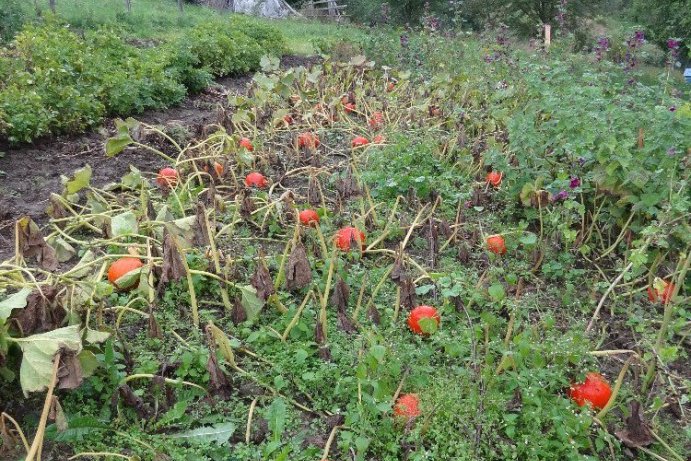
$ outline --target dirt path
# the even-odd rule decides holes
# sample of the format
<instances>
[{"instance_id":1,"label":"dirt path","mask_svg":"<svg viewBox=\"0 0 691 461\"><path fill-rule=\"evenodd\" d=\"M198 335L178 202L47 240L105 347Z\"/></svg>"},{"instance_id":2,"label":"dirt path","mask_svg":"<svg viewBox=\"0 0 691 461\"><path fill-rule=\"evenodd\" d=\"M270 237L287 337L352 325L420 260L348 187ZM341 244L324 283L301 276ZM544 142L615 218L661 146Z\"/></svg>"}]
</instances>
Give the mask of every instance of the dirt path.
<instances>
[{"instance_id":1,"label":"dirt path","mask_svg":"<svg viewBox=\"0 0 691 461\"><path fill-rule=\"evenodd\" d=\"M107 119L101 128L82 135L46 138L18 148L11 148L0 141L0 152L4 152L4 156L0 157L0 262L12 255L13 224L18 217L29 214L38 224L46 221L45 211L51 193L62 191L61 175L69 175L75 170L89 164L93 170L92 182L97 186L120 178L128 171L130 164L145 171L155 171L163 167L164 161L149 153L137 151L126 151L114 158L105 157L103 144L107 134L113 131L114 119ZM203 93L187 98L177 107L162 111L151 111L134 117L146 123L165 125L178 124L195 130L214 121L219 104L225 104L229 92L244 91L251 79L250 75L220 79ZM282 59L283 67L292 67L314 63L318 59L298 56L287 56Z\"/></svg>"}]
</instances>

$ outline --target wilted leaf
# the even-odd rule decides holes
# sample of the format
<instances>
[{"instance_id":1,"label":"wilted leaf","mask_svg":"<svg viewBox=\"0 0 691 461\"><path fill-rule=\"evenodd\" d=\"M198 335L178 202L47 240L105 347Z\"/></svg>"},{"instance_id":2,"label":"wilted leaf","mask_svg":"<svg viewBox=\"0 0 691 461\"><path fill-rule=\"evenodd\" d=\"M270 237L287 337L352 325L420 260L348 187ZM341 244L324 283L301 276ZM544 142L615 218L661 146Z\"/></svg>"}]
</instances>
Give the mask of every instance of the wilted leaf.
<instances>
[{"instance_id":1,"label":"wilted leaf","mask_svg":"<svg viewBox=\"0 0 691 461\"><path fill-rule=\"evenodd\" d=\"M400 284L400 302L403 307L410 310L417 305L416 287L411 277L407 276Z\"/></svg>"},{"instance_id":2,"label":"wilted leaf","mask_svg":"<svg viewBox=\"0 0 691 461\"><path fill-rule=\"evenodd\" d=\"M214 442L219 444L223 444L227 443L234 432L236 427L234 423L229 422L227 423L220 423L212 426L204 427L169 435L169 437L195 444L208 444Z\"/></svg>"},{"instance_id":3,"label":"wilted leaf","mask_svg":"<svg viewBox=\"0 0 691 461\"><path fill-rule=\"evenodd\" d=\"M110 235L113 237L117 237L125 235L138 234L138 228L137 219L132 211L127 211L111 218L111 228Z\"/></svg>"},{"instance_id":4,"label":"wilted leaf","mask_svg":"<svg viewBox=\"0 0 691 461\"><path fill-rule=\"evenodd\" d=\"M245 311L247 319L251 321L257 318L265 304L265 300L260 299L257 295L257 291L253 286L250 285L246 286L240 286L241 296L241 303Z\"/></svg>"},{"instance_id":5,"label":"wilted leaf","mask_svg":"<svg viewBox=\"0 0 691 461\"><path fill-rule=\"evenodd\" d=\"M55 287L47 286L49 287L42 287L40 292L37 288L28 295L25 308L20 311L14 312L11 317L20 325L23 335L28 335L40 332L49 331L61 325L66 315L66 311L60 304L58 299L56 298L59 290Z\"/></svg>"},{"instance_id":6,"label":"wilted leaf","mask_svg":"<svg viewBox=\"0 0 691 461\"><path fill-rule=\"evenodd\" d=\"M129 145L134 142L134 141L130 135L129 130L134 127L137 122L132 119L125 121L118 119L115 121L117 133L106 141L105 146L106 156L111 157L120 153Z\"/></svg>"},{"instance_id":7,"label":"wilted leaf","mask_svg":"<svg viewBox=\"0 0 691 461\"><path fill-rule=\"evenodd\" d=\"M5 299L0 302L0 322L4 322L11 314L13 309L23 309L27 304L27 298L32 291L32 288L23 288L18 292L11 295Z\"/></svg>"},{"instance_id":8,"label":"wilted leaf","mask_svg":"<svg viewBox=\"0 0 691 461\"><path fill-rule=\"evenodd\" d=\"M266 266L263 261L258 263L254 274L251 279L252 286L256 289L257 295L259 298L265 301L275 292L272 278Z\"/></svg>"},{"instance_id":9,"label":"wilted leaf","mask_svg":"<svg viewBox=\"0 0 691 461\"><path fill-rule=\"evenodd\" d=\"M231 313L231 319L234 325L239 325L247 320L247 314L245 308L239 300L236 300L233 306Z\"/></svg>"},{"instance_id":10,"label":"wilted leaf","mask_svg":"<svg viewBox=\"0 0 691 461\"><path fill-rule=\"evenodd\" d=\"M194 236L194 241L195 245L201 246L205 246L210 244L210 238L206 222L207 219L206 214L206 209L202 203L198 201L196 210L197 209L195 217Z\"/></svg>"},{"instance_id":11,"label":"wilted leaf","mask_svg":"<svg viewBox=\"0 0 691 461\"><path fill-rule=\"evenodd\" d=\"M68 212L62 202L60 196L52 192L50 198L50 203L46 209L46 213L53 219L60 219L68 216ZM55 223L61 227L64 227L64 223Z\"/></svg>"},{"instance_id":12,"label":"wilted leaf","mask_svg":"<svg viewBox=\"0 0 691 461\"><path fill-rule=\"evenodd\" d=\"M210 394L219 396L226 400L231 396L232 388L230 381L218 364L217 360L215 347L211 344L211 349L208 361L207 362L207 370L209 374L209 390Z\"/></svg>"},{"instance_id":13,"label":"wilted leaf","mask_svg":"<svg viewBox=\"0 0 691 461\"><path fill-rule=\"evenodd\" d=\"M18 220L18 232L19 248L22 255L26 258L36 257L41 267L47 270L55 270L58 265L57 256L55 250L46 243L42 234L37 224L29 216L24 216Z\"/></svg>"},{"instance_id":14,"label":"wilted leaf","mask_svg":"<svg viewBox=\"0 0 691 461\"><path fill-rule=\"evenodd\" d=\"M57 385L58 389L75 389L80 386L83 380L83 375L80 361L77 356L77 352L73 351L64 351L61 355L57 377L59 381Z\"/></svg>"},{"instance_id":15,"label":"wilted leaf","mask_svg":"<svg viewBox=\"0 0 691 461\"><path fill-rule=\"evenodd\" d=\"M59 262L67 262L75 256L77 252L75 248L65 240L58 236L50 238L48 242L52 248L56 251L56 257Z\"/></svg>"},{"instance_id":16,"label":"wilted leaf","mask_svg":"<svg viewBox=\"0 0 691 461\"><path fill-rule=\"evenodd\" d=\"M350 334L354 333L358 330L346 312L349 296L349 287L341 277L335 285L331 298L331 304L336 307L337 311L338 322L341 329Z\"/></svg>"},{"instance_id":17,"label":"wilted leaf","mask_svg":"<svg viewBox=\"0 0 691 461\"><path fill-rule=\"evenodd\" d=\"M286 286L288 290L300 289L306 286L311 282L312 276L311 270L304 246L300 243L297 243L293 249L287 261L286 274Z\"/></svg>"},{"instance_id":18,"label":"wilted leaf","mask_svg":"<svg viewBox=\"0 0 691 461\"><path fill-rule=\"evenodd\" d=\"M186 277L186 273L184 264L174 237L170 233L165 234L163 246L163 258L162 271L159 283L159 288L171 281L177 281Z\"/></svg>"},{"instance_id":19,"label":"wilted leaf","mask_svg":"<svg viewBox=\"0 0 691 461\"><path fill-rule=\"evenodd\" d=\"M313 205L317 205L321 204L321 200L320 185L318 180L315 176L311 176L309 180L307 196L309 203Z\"/></svg>"},{"instance_id":20,"label":"wilted leaf","mask_svg":"<svg viewBox=\"0 0 691 461\"><path fill-rule=\"evenodd\" d=\"M331 361L331 355L329 347L326 344L326 335L321 322L317 320L315 328L315 341L319 348L319 354L322 359L326 361Z\"/></svg>"},{"instance_id":21,"label":"wilted leaf","mask_svg":"<svg viewBox=\"0 0 691 461\"><path fill-rule=\"evenodd\" d=\"M381 321L381 316L378 310L374 304L371 304L369 308L367 313L368 317L375 325L379 325Z\"/></svg>"},{"instance_id":22,"label":"wilted leaf","mask_svg":"<svg viewBox=\"0 0 691 461\"><path fill-rule=\"evenodd\" d=\"M74 269L74 272L72 273L72 277L80 279L88 276L93 273L94 269L94 265L88 265L94 261L96 257L94 252L89 249L84 254Z\"/></svg>"},{"instance_id":23,"label":"wilted leaf","mask_svg":"<svg viewBox=\"0 0 691 461\"><path fill-rule=\"evenodd\" d=\"M471 256L470 251L468 247L465 243L462 243L459 248L458 255L458 259L461 263L466 264L470 263L470 258Z\"/></svg>"},{"instance_id":24,"label":"wilted leaf","mask_svg":"<svg viewBox=\"0 0 691 461\"><path fill-rule=\"evenodd\" d=\"M352 171L352 168L349 166L343 178L339 179L336 184L337 191L338 191L342 199L346 199L352 196L354 196L360 193L360 190Z\"/></svg>"},{"instance_id":25,"label":"wilted leaf","mask_svg":"<svg viewBox=\"0 0 691 461\"><path fill-rule=\"evenodd\" d=\"M148 337L153 338L163 339L163 336L161 330L157 321L154 313L151 308L149 312L148 325Z\"/></svg>"},{"instance_id":26,"label":"wilted leaf","mask_svg":"<svg viewBox=\"0 0 691 461\"><path fill-rule=\"evenodd\" d=\"M53 360L56 353L61 349L69 351L80 352L82 347L78 324L58 329L45 333L33 335L25 338L16 338L12 340L18 344L23 353L22 361L20 369L20 383L26 397L29 392L38 392L44 390L50 384L52 376Z\"/></svg>"},{"instance_id":27,"label":"wilted leaf","mask_svg":"<svg viewBox=\"0 0 691 461\"><path fill-rule=\"evenodd\" d=\"M403 253L401 247L396 253L396 256L391 274L389 275L394 282L399 283L403 280L406 274L403 258Z\"/></svg>"},{"instance_id":28,"label":"wilted leaf","mask_svg":"<svg viewBox=\"0 0 691 461\"><path fill-rule=\"evenodd\" d=\"M90 344L97 344L105 342L111 335L111 333L104 331L100 331L92 329L87 327L81 333L84 337L86 342Z\"/></svg>"},{"instance_id":29,"label":"wilted leaf","mask_svg":"<svg viewBox=\"0 0 691 461\"><path fill-rule=\"evenodd\" d=\"M254 202L249 194L243 191L241 194L241 203L240 210L242 217L249 218L255 209Z\"/></svg>"},{"instance_id":30,"label":"wilted leaf","mask_svg":"<svg viewBox=\"0 0 691 461\"><path fill-rule=\"evenodd\" d=\"M636 401L631 401L630 403L631 415L625 419L627 426L625 429L615 432L615 435L626 445L631 448L637 448L647 446L654 442L654 439L648 424L644 421L640 403Z\"/></svg>"},{"instance_id":31,"label":"wilted leaf","mask_svg":"<svg viewBox=\"0 0 691 461\"><path fill-rule=\"evenodd\" d=\"M134 409L138 416L142 419L148 419L152 413L151 409L146 405L142 398L136 395L130 386L126 384L122 384L118 389L118 395L125 405Z\"/></svg>"},{"instance_id":32,"label":"wilted leaf","mask_svg":"<svg viewBox=\"0 0 691 461\"><path fill-rule=\"evenodd\" d=\"M92 169L90 165L86 165L86 166L82 168L75 171L72 178L62 177L62 181L65 186L65 190L67 195L72 195L89 186L92 175Z\"/></svg>"}]
</instances>

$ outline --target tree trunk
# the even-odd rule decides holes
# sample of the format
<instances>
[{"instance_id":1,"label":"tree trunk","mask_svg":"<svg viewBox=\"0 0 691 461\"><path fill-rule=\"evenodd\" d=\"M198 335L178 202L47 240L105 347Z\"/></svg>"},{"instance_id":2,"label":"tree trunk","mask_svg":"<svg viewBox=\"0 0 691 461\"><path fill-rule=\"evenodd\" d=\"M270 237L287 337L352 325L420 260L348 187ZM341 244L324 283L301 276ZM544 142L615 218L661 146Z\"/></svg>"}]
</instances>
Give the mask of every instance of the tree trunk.
<instances>
[{"instance_id":1,"label":"tree trunk","mask_svg":"<svg viewBox=\"0 0 691 461\"><path fill-rule=\"evenodd\" d=\"M181 14L182 13L184 12L183 4L183 0L177 0L178 8Z\"/></svg>"},{"instance_id":2,"label":"tree trunk","mask_svg":"<svg viewBox=\"0 0 691 461\"><path fill-rule=\"evenodd\" d=\"M125 4L127 11L127 13L131 13L132 7L131 0L125 0Z\"/></svg>"},{"instance_id":3,"label":"tree trunk","mask_svg":"<svg viewBox=\"0 0 691 461\"><path fill-rule=\"evenodd\" d=\"M49 0L49 7L53 14L54 13L55 15L56 11L56 0Z\"/></svg>"}]
</instances>

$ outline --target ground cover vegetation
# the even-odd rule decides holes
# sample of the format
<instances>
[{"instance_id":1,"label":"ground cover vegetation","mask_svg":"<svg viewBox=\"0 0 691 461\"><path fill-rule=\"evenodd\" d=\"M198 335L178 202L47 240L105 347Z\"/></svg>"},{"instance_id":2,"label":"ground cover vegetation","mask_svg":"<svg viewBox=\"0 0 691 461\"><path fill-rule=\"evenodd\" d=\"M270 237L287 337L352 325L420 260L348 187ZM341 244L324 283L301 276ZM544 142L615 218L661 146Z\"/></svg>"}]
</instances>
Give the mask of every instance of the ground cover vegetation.
<instances>
[{"instance_id":1,"label":"ground cover vegetation","mask_svg":"<svg viewBox=\"0 0 691 461\"><path fill-rule=\"evenodd\" d=\"M441 32L430 20L418 34L375 30L349 40L321 38L311 44L326 56L321 64L281 70L275 57L263 57L247 91L230 93L215 122L200 133L121 119L104 146L104 156L134 149L160 158L160 171L136 170L108 185L92 184L88 165L64 178L64 192L52 195L48 224L42 228L26 217L16 223L15 256L0 265L0 450L11 459L104 459L477 460L685 459L691 434L689 398L689 163L691 156L691 105L670 61L653 77L643 75L638 57L645 36L632 31L621 59L603 42L574 55L575 35L557 38L550 49L518 43L506 27L476 37ZM206 59L222 68L225 60Z\"/></svg>"}]
</instances>

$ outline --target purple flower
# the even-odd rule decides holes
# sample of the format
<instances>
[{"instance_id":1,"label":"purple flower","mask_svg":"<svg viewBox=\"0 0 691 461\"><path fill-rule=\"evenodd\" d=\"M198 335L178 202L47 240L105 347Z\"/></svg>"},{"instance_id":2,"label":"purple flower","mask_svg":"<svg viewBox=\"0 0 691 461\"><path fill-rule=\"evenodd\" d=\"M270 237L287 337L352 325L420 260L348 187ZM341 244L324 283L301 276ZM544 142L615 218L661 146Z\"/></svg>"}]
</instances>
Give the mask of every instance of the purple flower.
<instances>
[{"instance_id":1,"label":"purple flower","mask_svg":"<svg viewBox=\"0 0 691 461\"><path fill-rule=\"evenodd\" d=\"M578 162L581 167L586 163L586 159L583 157L579 157Z\"/></svg>"},{"instance_id":2,"label":"purple flower","mask_svg":"<svg viewBox=\"0 0 691 461\"><path fill-rule=\"evenodd\" d=\"M634 39L640 44L641 44L645 41L645 37L644 32L639 30L640 31L636 31L634 35Z\"/></svg>"},{"instance_id":3,"label":"purple flower","mask_svg":"<svg viewBox=\"0 0 691 461\"><path fill-rule=\"evenodd\" d=\"M673 105L669 107L669 111L671 112L675 112L677 109L675 105Z\"/></svg>"},{"instance_id":4,"label":"purple flower","mask_svg":"<svg viewBox=\"0 0 691 461\"><path fill-rule=\"evenodd\" d=\"M570 179L569 186L571 189L574 189L581 186L581 182L580 178L576 176L572 176Z\"/></svg>"},{"instance_id":5,"label":"purple flower","mask_svg":"<svg viewBox=\"0 0 691 461\"><path fill-rule=\"evenodd\" d=\"M672 147L670 147L667 151L667 155L670 157L672 157L676 155L676 148Z\"/></svg>"},{"instance_id":6,"label":"purple flower","mask_svg":"<svg viewBox=\"0 0 691 461\"><path fill-rule=\"evenodd\" d=\"M561 191L554 195L552 199L553 202L563 201L567 199L568 197L568 192L564 190L561 190Z\"/></svg>"},{"instance_id":7,"label":"purple flower","mask_svg":"<svg viewBox=\"0 0 691 461\"><path fill-rule=\"evenodd\" d=\"M409 38L407 34L402 34L400 37L400 43L401 47L406 48L408 47L409 43Z\"/></svg>"},{"instance_id":8,"label":"purple flower","mask_svg":"<svg viewBox=\"0 0 691 461\"><path fill-rule=\"evenodd\" d=\"M669 49L674 50L678 49L680 47L681 43L681 41L674 39L668 39L667 41L667 45Z\"/></svg>"},{"instance_id":9,"label":"purple flower","mask_svg":"<svg viewBox=\"0 0 691 461\"><path fill-rule=\"evenodd\" d=\"M600 47L605 49L609 48L609 38L607 37L600 37L597 42Z\"/></svg>"}]
</instances>

